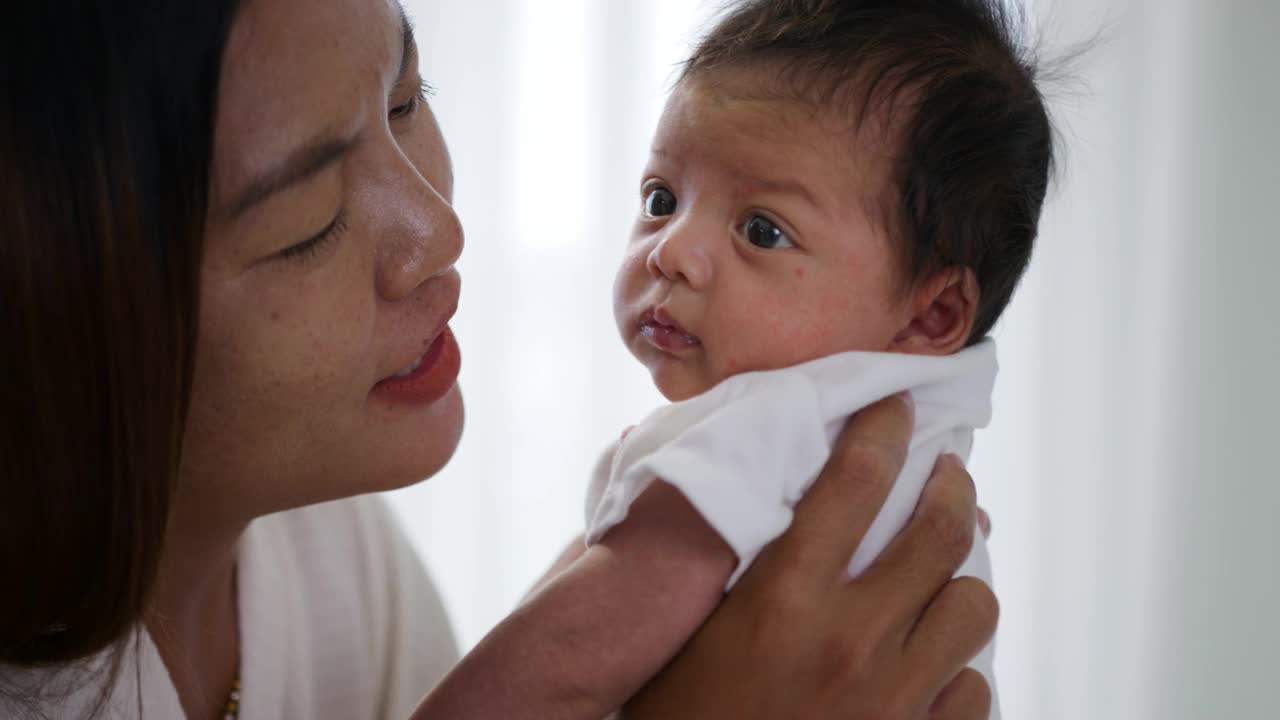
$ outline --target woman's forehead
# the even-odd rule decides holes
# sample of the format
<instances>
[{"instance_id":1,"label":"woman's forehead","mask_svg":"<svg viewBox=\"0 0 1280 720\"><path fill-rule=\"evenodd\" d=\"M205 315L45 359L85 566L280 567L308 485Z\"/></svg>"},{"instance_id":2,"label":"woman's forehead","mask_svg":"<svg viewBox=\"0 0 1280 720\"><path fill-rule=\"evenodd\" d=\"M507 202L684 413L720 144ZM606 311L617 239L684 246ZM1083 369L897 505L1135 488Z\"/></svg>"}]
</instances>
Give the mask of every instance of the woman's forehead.
<instances>
[{"instance_id":1,"label":"woman's forehead","mask_svg":"<svg viewBox=\"0 0 1280 720\"><path fill-rule=\"evenodd\" d=\"M404 14L396 0L250 0L243 5L232 28L223 59L216 125L213 187L214 205L251 179L264 173L313 140L354 136L370 118L380 121L386 93L399 72L405 48Z\"/></svg>"}]
</instances>

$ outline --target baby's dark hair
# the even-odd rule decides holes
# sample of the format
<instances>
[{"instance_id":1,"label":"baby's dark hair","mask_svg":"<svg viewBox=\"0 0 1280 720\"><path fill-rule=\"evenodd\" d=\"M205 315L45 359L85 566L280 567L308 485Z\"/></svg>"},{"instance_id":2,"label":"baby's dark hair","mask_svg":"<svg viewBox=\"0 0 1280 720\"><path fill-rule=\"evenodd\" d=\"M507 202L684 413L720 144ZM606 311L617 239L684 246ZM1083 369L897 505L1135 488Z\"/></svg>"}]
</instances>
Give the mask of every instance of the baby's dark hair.
<instances>
[{"instance_id":1,"label":"baby's dark hair","mask_svg":"<svg viewBox=\"0 0 1280 720\"><path fill-rule=\"evenodd\" d=\"M969 343L983 339L1005 309L1029 261L1053 164L1053 133L1042 96L1036 84L1038 60L1023 41L1024 21L1000 0L747 0L732 4L696 47L679 80L701 77L718 68L765 62L779 64L778 89L821 104L844 103L860 126L876 108L889 110L889 125L898 145L889 197L883 198L904 281L909 287L939 269L956 266L972 268L981 292Z\"/></svg>"}]
</instances>

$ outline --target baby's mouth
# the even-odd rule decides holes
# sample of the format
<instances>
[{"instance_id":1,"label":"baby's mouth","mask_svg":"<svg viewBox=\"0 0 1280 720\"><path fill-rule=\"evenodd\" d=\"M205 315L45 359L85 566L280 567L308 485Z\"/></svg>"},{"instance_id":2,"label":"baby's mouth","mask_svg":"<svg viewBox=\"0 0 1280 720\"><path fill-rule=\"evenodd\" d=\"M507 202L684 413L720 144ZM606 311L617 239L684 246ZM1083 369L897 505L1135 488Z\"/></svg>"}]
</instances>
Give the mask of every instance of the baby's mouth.
<instances>
[{"instance_id":1,"label":"baby's mouth","mask_svg":"<svg viewBox=\"0 0 1280 720\"><path fill-rule=\"evenodd\" d=\"M661 350L671 353L676 353L692 349L701 345L701 340L686 331L664 310L660 308L649 308L641 314L638 325L640 334L652 345Z\"/></svg>"}]
</instances>

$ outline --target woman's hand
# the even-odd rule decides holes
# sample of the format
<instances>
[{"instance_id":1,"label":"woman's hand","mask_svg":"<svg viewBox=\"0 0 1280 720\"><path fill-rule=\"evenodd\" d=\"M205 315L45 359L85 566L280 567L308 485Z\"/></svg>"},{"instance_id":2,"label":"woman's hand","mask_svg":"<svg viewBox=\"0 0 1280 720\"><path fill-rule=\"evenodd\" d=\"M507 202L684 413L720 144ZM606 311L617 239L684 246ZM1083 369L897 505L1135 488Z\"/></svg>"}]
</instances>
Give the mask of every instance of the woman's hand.
<instances>
[{"instance_id":1,"label":"woman's hand","mask_svg":"<svg viewBox=\"0 0 1280 720\"><path fill-rule=\"evenodd\" d=\"M985 584L974 578L951 579L970 551L977 514L973 482L956 458L941 458L910 523L866 573L850 582L845 574L848 560L880 509L905 460L913 419L911 400L895 396L866 409L851 420L820 477L796 509L793 527L766 549L680 654L627 705L625 718L766 720L774 718L912 720L985 720L992 699L984 678L965 666L994 635L998 611L995 597Z\"/></svg>"}]
</instances>

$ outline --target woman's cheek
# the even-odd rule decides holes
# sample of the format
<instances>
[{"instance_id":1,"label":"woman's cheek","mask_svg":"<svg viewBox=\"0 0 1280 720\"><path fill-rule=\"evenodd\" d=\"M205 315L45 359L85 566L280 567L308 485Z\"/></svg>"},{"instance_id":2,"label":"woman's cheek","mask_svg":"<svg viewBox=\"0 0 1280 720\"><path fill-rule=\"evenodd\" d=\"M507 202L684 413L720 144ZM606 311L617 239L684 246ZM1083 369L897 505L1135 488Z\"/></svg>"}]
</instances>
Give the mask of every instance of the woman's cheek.
<instances>
[{"instance_id":1,"label":"woman's cheek","mask_svg":"<svg viewBox=\"0 0 1280 720\"><path fill-rule=\"evenodd\" d=\"M327 370L327 374L345 374L357 360L372 357L375 347L377 300L372 268L363 258L353 259L359 249L355 237L345 237L337 255L325 266L307 274L300 282L282 287L269 298L269 306L277 311L271 315L274 332L279 334L281 349L293 365Z\"/></svg>"},{"instance_id":2,"label":"woman's cheek","mask_svg":"<svg viewBox=\"0 0 1280 720\"><path fill-rule=\"evenodd\" d=\"M299 415L333 406L335 398L351 395L355 388L357 349L361 343L352 331L358 323L350 314L352 309L327 308L321 299L299 287L296 293L272 293L249 302L219 307L218 317L208 328L208 380L227 396L239 398L255 423L290 424Z\"/></svg>"}]
</instances>

